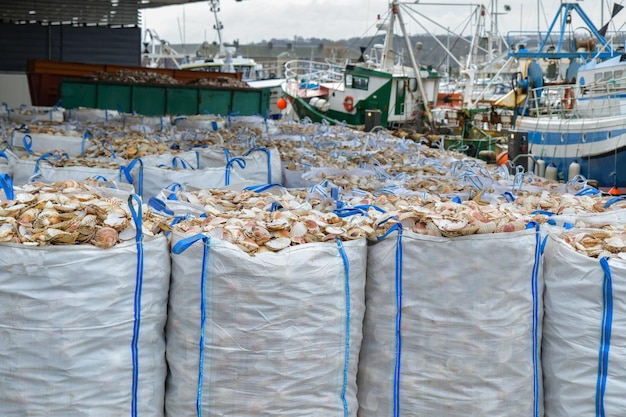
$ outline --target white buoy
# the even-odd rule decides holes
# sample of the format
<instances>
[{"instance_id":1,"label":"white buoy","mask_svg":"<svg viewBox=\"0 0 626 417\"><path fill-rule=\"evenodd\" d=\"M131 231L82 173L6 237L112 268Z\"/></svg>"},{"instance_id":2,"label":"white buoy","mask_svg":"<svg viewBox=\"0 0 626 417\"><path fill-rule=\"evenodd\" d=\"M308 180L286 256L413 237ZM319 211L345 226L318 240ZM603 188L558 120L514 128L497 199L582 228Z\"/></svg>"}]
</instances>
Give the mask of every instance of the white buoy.
<instances>
[{"instance_id":1,"label":"white buoy","mask_svg":"<svg viewBox=\"0 0 626 417\"><path fill-rule=\"evenodd\" d=\"M581 174L581 167L579 163L575 160L574 161L570 163L568 170L568 181L570 181L575 177Z\"/></svg>"},{"instance_id":2,"label":"white buoy","mask_svg":"<svg viewBox=\"0 0 626 417\"><path fill-rule=\"evenodd\" d=\"M536 164L534 168L534 174L541 177L545 177L546 164L544 159L537 159Z\"/></svg>"},{"instance_id":3,"label":"white buoy","mask_svg":"<svg viewBox=\"0 0 626 417\"><path fill-rule=\"evenodd\" d=\"M557 167L553 164L549 164L545 169L545 178L549 180L556 181L558 180L558 171Z\"/></svg>"}]
</instances>

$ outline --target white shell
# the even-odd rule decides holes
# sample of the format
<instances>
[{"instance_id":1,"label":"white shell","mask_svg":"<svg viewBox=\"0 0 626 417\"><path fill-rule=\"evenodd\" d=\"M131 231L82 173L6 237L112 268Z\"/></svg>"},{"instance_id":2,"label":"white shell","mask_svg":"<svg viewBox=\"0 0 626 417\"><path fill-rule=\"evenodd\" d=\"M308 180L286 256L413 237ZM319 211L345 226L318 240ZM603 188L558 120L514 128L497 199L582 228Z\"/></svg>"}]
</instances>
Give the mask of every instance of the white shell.
<instances>
[{"instance_id":1,"label":"white shell","mask_svg":"<svg viewBox=\"0 0 626 417\"><path fill-rule=\"evenodd\" d=\"M287 238L277 238L269 241L265 243L265 246L272 250L277 251L284 249L290 246L291 244L291 239Z\"/></svg>"}]
</instances>

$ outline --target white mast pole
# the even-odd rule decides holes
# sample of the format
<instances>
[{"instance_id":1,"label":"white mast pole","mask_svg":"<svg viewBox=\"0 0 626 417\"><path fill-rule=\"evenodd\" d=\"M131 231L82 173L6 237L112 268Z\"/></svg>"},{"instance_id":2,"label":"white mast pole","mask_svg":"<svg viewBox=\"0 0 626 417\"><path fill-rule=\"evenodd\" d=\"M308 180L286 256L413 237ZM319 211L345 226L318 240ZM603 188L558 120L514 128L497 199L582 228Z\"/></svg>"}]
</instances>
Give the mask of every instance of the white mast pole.
<instances>
[{"instance_id":1,"label":"white mast pole","mask_svg":"<svg viewBox=\"0 0 626 417\"><path fill-rule=\"evenodd\" d=\"M420 74L420 70L417 64L409 38L406 31L402 16L399 12L398 2L394 0L392 4L392 13L397 16L398 21L403 35L404 40L408 50L412 66L415 72L420 94L423 102L424 109L424 113L429 123L431 130L435 128L432 123L432 117L428 103L428 99L426 94L424 88Z\"/></svg>"}]
</instances>

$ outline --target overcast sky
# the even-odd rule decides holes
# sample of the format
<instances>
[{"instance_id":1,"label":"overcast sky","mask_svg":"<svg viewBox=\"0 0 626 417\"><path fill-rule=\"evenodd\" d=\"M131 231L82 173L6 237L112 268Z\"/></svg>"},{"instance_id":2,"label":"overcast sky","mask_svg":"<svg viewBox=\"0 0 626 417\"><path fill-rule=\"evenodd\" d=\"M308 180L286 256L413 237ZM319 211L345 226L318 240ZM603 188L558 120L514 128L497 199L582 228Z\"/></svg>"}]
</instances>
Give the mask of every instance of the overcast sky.
<instances>
[{"instance_id":1,"label":"overcast sky","mask_svg":"<svg viewBox=\"0 0 626 417\"><path fill-rule=\"evenodd\" d=\"M297 36L305 38L315 37L335 40L375 35L377 16L386 14L389 0L246 0L238 2L234 0L221 0L219 18L223 25L222 36L227 44L238 38L242 44L273 39L292 39ZM428 20L433 20L455 33L468 35L472 34L469 17L478 3L498 10L498 31L504 35L511 31L536 31L539 24L544 32L559 8L560 0L420 0L421 4L411 7L427 17L421 17L414 13L404 18L409 34L426 33L417 22L422 23L430 33L442 34L446 31ZM184 5L147 9L142 12L143 28L155 30L161 38L172 44L210 42L217 41L214 16L207 0ZM602 15L605 23L609 18L609 5L613 5L613 0L569 0L580 5L597 27L601 27ZM626 8L614 19L615 25L611 30L626 30ZM510 6L510 11L505 13L505 5ZM617 0L618 5L626 0ZM601 2L605 5L602 14ZM487 20L488 29L492 24Z\"/></svg>"}]
</instances>

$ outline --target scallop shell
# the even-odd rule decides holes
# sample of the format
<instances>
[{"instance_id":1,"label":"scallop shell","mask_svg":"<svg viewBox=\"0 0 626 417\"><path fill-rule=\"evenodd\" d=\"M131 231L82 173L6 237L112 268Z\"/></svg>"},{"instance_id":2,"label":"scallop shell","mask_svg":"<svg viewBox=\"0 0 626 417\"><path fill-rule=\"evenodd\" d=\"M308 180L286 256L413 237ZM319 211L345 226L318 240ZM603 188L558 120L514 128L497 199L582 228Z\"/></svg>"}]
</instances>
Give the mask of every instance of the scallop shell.
<instances>
[{"instance_id":1,"label":"scallop shell","mask_svg":"<svg viewBox=\"0 0 626 417\"><path fill-rule=\"evenodd\" d=\"M486 222L478 222L479 228L477 233L482 234L491 233L495 233L497 228L497 224L493 221L490 221Z\"/></svg>"},{"instance_id":2,"label":"scallop shell","mask_svg":"<svg viewBox=\"0 0 626 417\"><path fill-rule=\"evenodd\" d=\"M8 223L4 223L0 225L0 241L9 241L13 238L14 234L14 224Z\"/></svg>"},{"instance_id":3,"label":"scallop shell","mask_svg":"<svg viewBox=\"0 0 626 417\"><path fill-rule=\"evenodd\" d=\"M109 213L104 221L104 224L108 226L115 227L123 227L127 224L128 220L124 213L116 212L111 212L113 213Z\"/></svg>"},{"instance_id":4,"label":"scallop shell","mask_svg":"<svg viewBox=\"0 0 626 417\"><path fill-rule=\"evenodd\" d=\"M95 233L93 244L98 247L103 248L109 248L114 246L117 242L118 236L118 232L114 228L110 227L102 227Z\"/></svg>"},{"instance_id":5,"label":"scallop shell","mask_svg":"<svg viewBox=\"0 0 626 417\"><path fill-rule=\"evenodd\" d=\"M50 228L46 230L46 234L50 242L56 244L74 244L78 236L78 232L68 232L58 229Z\"/></svg>"},{"instance_id":6,"label":"scallop shell","mask_svg":"<svg viewBox=\"0 0 626 417\"><path fill-rule=\"evenodd\" d=\"M274 251L278 251L286 248L290 246L291 244L291 239L287 238L275 238L265 243L265 246Z\"/></svg>"},{"instance_id":7,"label":"scallop shell","mask_svg":"<svg viewBox=\"0 0 626 417\"><path fill-rule=\"evenodd\" d=\"M326 233L333 235L341 235L346 232L344 231L346 230L341 227L335 226L329 226L325 228Z\"/></svg>"},{"instance_id":8,"label":"scallop shell","mask_svg":"<svg viewBox=\"0 0 626 417\"><path fill-rule=\"evenodd\" d=\"M291 233L291 237L302 237L306 234L308 230L307 226L304 222L300 221L298 221L293 224L290 231Z\"/></svg>"},{"instance_id":9,"label":"scallop shell","mask_svg":"<svg viewBox=\"0 0 626 417\"><path fill-rule=\"evenodd\" d=\"M625 250L626 248L626 243L623 238L616 236L612 236L614 237L610 237L605 240L605 246L606 250L607 250L614 253L618 253Z\"/></svg>"},{"instance_id":10,"label":"scallop shell","mask_svg":"<svg viewBox=\"0 0 626 417\"><path fill-rule=\"evenodd\" d=\"M266 224L268 230L272 231L281 230L288 228L290 224L288 220L283 218L278 218Z\"/></svg>"},{"instance_id":11,"label":"scallop shell","mask_svg":"<svg viewBox=\"0 0 626 417\"><path fill-rule=\"evenodd\" d=\"M238 245L246 252L254 252L259 249L259 245L253 239L249 238L244 238Z\"/></svg>"}]
</instances>

